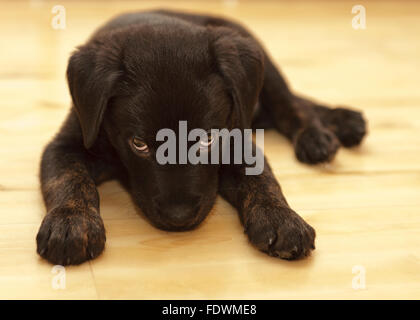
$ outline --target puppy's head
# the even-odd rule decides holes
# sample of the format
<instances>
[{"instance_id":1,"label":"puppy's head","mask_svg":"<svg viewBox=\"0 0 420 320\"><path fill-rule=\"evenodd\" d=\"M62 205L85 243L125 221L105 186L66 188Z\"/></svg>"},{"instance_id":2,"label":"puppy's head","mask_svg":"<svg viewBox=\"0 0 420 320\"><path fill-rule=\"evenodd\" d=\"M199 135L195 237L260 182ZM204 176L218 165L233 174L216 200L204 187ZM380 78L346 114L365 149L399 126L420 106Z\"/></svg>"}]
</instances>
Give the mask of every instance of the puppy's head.
<instances>
[{"instance_id":1,"label":"puppy's head","mask_svg":"<svg viewBox=\"0 0 420 320\"><path fill-rule=\"evenodd\" d=\"M147 217L155 226L167 230L186 230L197 226L206 216L212 207L217 193L219 164L201 164L179 163L180 153L185 151L179 147L184 143L179 135L179 121L186 121L188 130L198 128L206 130L228 128L243 128L249 126L253 109L262 85L263 73L263 55L257 44L252 39L243 37L232 31L221 27L209 28L180 24L149 26L133 26L99 34L71 56L67 72L69 86L74 105L82 130L85 147L90 148L95 143L99 130L103 127L111 144L118 154L129 175L132 196ZM156 139L157 132L165 127L177 133L176 154L177 163L161 165L156 158L156 152L163 142ZM209 136L198 152L212 153L210 142L213 137Z\"/></svg>"}]
</instances>

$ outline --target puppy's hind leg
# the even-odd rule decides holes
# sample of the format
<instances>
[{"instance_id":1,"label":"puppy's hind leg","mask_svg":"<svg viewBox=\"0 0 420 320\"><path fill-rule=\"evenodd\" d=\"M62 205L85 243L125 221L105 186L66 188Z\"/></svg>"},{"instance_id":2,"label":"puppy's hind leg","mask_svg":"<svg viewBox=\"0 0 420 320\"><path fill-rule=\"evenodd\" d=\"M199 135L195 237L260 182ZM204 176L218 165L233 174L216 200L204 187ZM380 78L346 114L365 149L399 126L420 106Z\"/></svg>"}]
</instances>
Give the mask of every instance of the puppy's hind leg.
<instances>
[{"instance_id":1,"label":"puppy's hind leg","mask_svg":"<svg viewBox=\"0 0 420 320\"><path fill-rule=\"evenodd\" d=\"M353 147L358 145L361 143L367 132L367 124L361 112L347 108L339 107L332 108L322 105L313 102L303 98L298 98L302 103L306 103L308 106L313 108L319 117L323 125L334 133L344 147Z\"/></svg>"},{"instance_id":2,"label":"puppy's hind leg","mask_svg":"<svg viewBox=\"0 0 420 320\"><path fill-rule=\"evenodd\" d=\"M264 84L260 96L261 107L268 113L276 128L293 143L296 156L298 160L305 163L314 164L332 161L341 144L345 146L355 145L361 141L365 133L365 124L363 118L359 113L345 109L331 109L314 103L306 99L297 96L293 94L278 70L274 65L268 56L266 56L265 63L265 73ZM345 120L343 119L350 116L351 120Z\"/></svg>"}]
</instances>

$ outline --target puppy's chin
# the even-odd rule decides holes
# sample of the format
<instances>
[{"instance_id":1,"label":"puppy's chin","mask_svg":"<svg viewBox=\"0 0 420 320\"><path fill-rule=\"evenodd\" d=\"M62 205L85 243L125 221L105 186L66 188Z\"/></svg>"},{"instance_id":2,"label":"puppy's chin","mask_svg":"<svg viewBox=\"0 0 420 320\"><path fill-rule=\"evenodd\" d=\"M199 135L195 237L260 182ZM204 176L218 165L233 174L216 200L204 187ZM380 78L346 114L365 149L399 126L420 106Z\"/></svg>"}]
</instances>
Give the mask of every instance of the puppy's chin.
<instances>
[{"instance_id":1,"label":"puppy's chin","mask_svg":"<svg viewBox=\"0 0 420 320\"><path fill-rule=\"evenodd\" d=\"M163 217L159 216L159 214L155 212L151 214L147 214L145 211L145 215L152 225L159 229L166 231L175 232L189 231L194 229L198 227L205 219L207 217L213 206L212 205L208 208L201 208L198 214L192 219L180 222L175 223L171 221L169 221Z\"/></svg>"},{"instance_id":2,"label":"puppy's chin","mask_svg":"<svg viewBox=\"0 0 420 320\"><path fill-rule=\"evenodd\" d=\"M180 232L189 231L194 229L198 227L204 219L205 217L204 218L197 222L188 223L181 225L174 225L167 223L158 222L156 223L152 221L151 222L155 227L159 229L164 231L175 232Z\"/></svg>"},{"instance_id":3,"label":"puppy's chin","mask_svg":"<svg viewBox=\"0 0 420 320\"><path fill-rule=\"evenodd\" d=\"M140 203L136 200L136 204L148 221L155 227L161 230L173 232L177 232L188 231L192 230L198 227L205 219L209 214L213 207L216 199L216 193L213 197L209 197L205 204L203 204L197 214L193 218L183 221L179 221L175 223L166 218L161 216L156 209L152 206L145 206Z\"/></svg>"}]
</instances>

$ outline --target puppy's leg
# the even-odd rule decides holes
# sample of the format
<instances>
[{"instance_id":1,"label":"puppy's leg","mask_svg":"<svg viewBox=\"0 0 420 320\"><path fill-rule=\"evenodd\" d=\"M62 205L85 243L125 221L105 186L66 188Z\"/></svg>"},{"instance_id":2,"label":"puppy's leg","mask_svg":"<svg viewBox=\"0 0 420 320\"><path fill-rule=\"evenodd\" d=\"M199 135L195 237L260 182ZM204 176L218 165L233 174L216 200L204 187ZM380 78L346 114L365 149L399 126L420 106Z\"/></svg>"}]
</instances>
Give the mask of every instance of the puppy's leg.
<instances>
[{"instance_id":1,"label":"puppy's leg","mask_svg":"<svg viewBox=\"0 0 420 320\"><path fill-rule=\"evenodd\" d=\"M223 169L220 178L220 193L226 199L237 209L242 223L251 243L262 251L274 256L290 260L297 259L309 255L311 250L314 249L315 232L313 228L308 224L296 213L290 208L266 160L264 158L264 172L260 175L245 175L245 168L238 166L230 166Z\"/></svg>"},{"instance_id":2,"label":"puppy's leg","mask_svg":"<svg viewBox=\"0 0 420 320\"><path fill-rule=\"evenodd\" d=\"M297 97L301 104L306 104L307 108L313 108L320 119L323 125L334 133L344 147L352 147L360 144L367 132L367 124L361 112L342 107L331 108L323 105L318 104L307 99Z\"/></svg>"},{"instance_id":3,"label":"puppy's leg","mask_svg":"<svg viewBox=\"0 0 420 320\"><path fill-rule=\"evenodd\" d=\"M290 140L294 145L295 153L298 159L303 162L313 164L330 161L333 159L341 143L345 146L352 146L360 143L366 131L365 122L361 114L357 112L342 108L334 109L330 109L294 95L289 89L284 79L268 57L266 56L266 61L264 85L260 94L261 106L270 116L276 128Z\"/></svg>"},{"instance_id":4,"label":"puppy's leg","mask_svg":"<svg viewBox=\"0 0 420 320\"><path fill-rule=\"evenodd\" d=\"M61 131L57 136L47 147L43 153L40 172L42 193L48 213L43 220L36 238L37 244L37 253L50 262L61 265L78 264L96 257L103 251L106 239L104 225L99 213L99 198L95 183L98 168L98 164L84 149L81 138L73 135L76 119L71 115Z\"/></svg>"}]
</instances>

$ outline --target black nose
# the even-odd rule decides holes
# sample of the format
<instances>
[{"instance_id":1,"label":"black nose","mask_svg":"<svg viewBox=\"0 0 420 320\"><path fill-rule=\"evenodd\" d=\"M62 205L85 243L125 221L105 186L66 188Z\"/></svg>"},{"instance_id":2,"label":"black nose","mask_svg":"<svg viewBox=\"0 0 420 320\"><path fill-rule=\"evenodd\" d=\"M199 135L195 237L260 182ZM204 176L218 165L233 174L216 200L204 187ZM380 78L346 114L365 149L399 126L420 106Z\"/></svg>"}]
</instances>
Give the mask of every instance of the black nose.
<instances>
[{"instance_id":1,"label":"black nose","mask_svg":"<svg viewBox=\"0 0 420 320\"><path fill-rule=\"evenodd\" d=\"M164 221L163 222L176 227L187 227L194 222L199 210L199 197L194 197L186 201L169 201L161 199L156 201L158 211L161 217Z\"/></svg>"}]
</instances>

